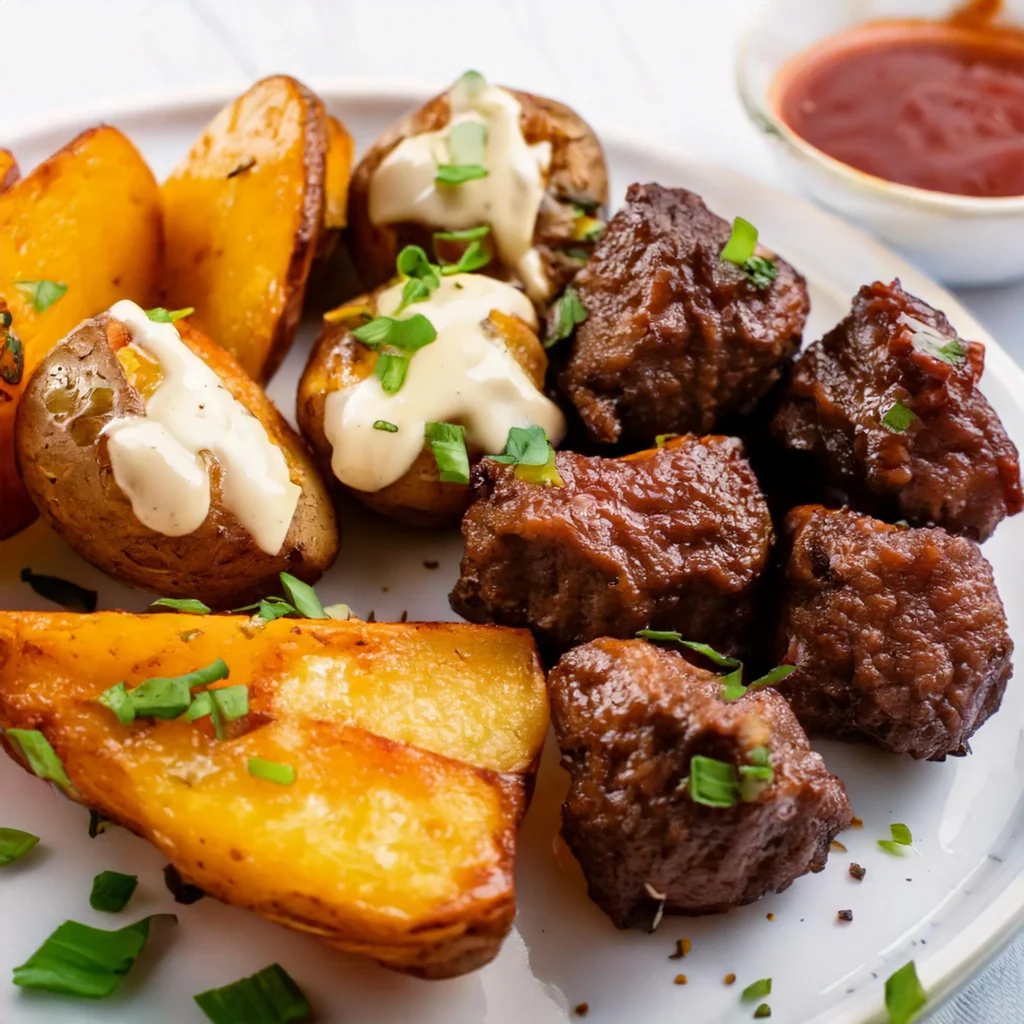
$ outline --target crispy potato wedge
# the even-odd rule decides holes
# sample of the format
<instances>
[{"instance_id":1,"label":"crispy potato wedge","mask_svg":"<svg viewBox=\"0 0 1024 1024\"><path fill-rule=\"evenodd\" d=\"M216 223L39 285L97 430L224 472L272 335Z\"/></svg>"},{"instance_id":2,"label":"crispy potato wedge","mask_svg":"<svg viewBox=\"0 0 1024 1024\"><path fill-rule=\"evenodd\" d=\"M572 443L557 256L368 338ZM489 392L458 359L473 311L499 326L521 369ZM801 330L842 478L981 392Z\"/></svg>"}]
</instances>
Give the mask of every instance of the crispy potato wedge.
<instances>
[{"instance_id":1,"label":"crispy potato wedge","mask_svg":"<svg viewBox=\"0 0 1024 1024\"><path fill-rule=\"evenodd\" d=\"M331 466L332 447L323 428L327 394L354 386L373 373L379 355L356 339L350 331L363 320L356 314L353 319L334 323L327 321L311 353L300 381L297 399L297 420L302 434L316 455L323 475L375 511L408 525L436 529L457 524L471 501L470 486L441 482L433 453L425 449L401 479L374 493L345 487L335 480ZM548 361L542 345L533 329L520 318L494 310L490 317L491 327L539 390L543 388ZM375 309L375 293L354 299L344 307L353 311ZM477 462L485 453L470 450L471 462Z\"/></svg>"},{"instance_id":2,"label":"crispy potato wedge","mask_svg":"<svg viewBox=\"0 0 1024 1024\"><path fill-rule=\"evenodd\" d=\"M353 169L355 146L352 136L336 117L327 117L327 146L325 166L325 190L324 227L332 230L344 227L347 221L347 201L349 185Z\"/></svg>"},{"instance_id":3,"label":"crispy potato wedge","mask_svg":"<svg viewBox=\"0 0 1024 1024\"><path fill-rule=\"evenodd\" d=\"M544 676L527 632L444 623L397 624L279 619L256 631L240 617L0 612L0 726L41 730L64 763L76 799L151 840L187 879L225 902L246 908L347 951L369 954L386 966L427 977L448 977L476 968L496 955L514 914L513 867L517 821L525 805L525 776L535 765L549 724ZM222 685L249 685L251 710L218 742L206 720L137 720L127 727L94 699L110 685L191 671L222 656L232 673ZM295 783L282 786L247 774L248 758L259 757L295 768Z\"/></svg>"},{"instance_id":4,"label":"crispy potato wedge","mask_svg":"<svg viewBox=\"0 0 1024 1024\"><path fill-rule=\"evenodd\" d=\"M150 170L131 142L115 128L102 126L83 133L26 176L0 189L0 297L9 307L15 331L24 348L24 372L18 379L0 378L0 539L15 533L34 519L35 513L13 468L14 419L20 393L33 369L56 342L86 317L93 316L122 298L130 298L144 306L155 306L162 255L162 222L158 187ZM43 280L66 284L67 291L44 310L36 309L30 291L16 285ZM0 155L0 183L18 172L10 154Z\"/></svg>"},{"instance_id":5,"label":"crispy potato wedge","mask_svg":"<svg viewBox=\"0 0 1024 1024\"><path fill-rule=\"evenodd\" d=\"M277 76L261 80L214 118L161 188L167 234L165 306L195 307L195 325L233 354L251 378L264 384L277 369L293 341L298 326L306 285L325 215L325 169L328 146L328 118L319 99L294 78ZM334 187L343 175L341 157L331 160ZM334 142L340 152L344 141Z\"/></svg>"},{"instance_id":6,"label":"crispy potato wedge","mask_svg":"<svg viewBox=\"0 0 1024 1024\"><path fill-rule=\"evenodd\" d=\"M282 450L293 481L302 491L281 550L273 555L262 549L234 515L224 507L219 471L211 473L212 495L208 517L197 530L179 537L166 536L145 526L134 513L130 499L116 483L103 429L114 418L145 413L146 370L118 357L131 336L126 326L108 314L84 322L50 353L32 376L21 402L16 425L16 453L24 484L45 519L84 557L114 577L168 596L200 597L213 608L238 607L275 591L279 574L284 570L312 584L333 562L338 550L338 535L328 493L300 440L259 386L249 379L232 356L184 320L175 324L184 343L214 371L234 397L262 423L272 443Z\"/></svg>"}]
</instances>

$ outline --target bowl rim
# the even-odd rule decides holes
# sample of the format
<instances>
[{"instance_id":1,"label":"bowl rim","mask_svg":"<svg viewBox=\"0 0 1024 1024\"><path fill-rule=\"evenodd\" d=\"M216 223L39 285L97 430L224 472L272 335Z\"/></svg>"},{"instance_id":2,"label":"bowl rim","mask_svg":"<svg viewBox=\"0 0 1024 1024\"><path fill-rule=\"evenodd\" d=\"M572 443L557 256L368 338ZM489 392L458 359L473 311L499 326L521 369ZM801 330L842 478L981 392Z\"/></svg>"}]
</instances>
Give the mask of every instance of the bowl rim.
<instances>
[{"instance_id":1,"label":"bowl rim","mask_svg":"<svg viewBox=\"0 0 1024 1024\"><path fill-rule=\"evenodd\" d=\"M1024 214L1024 195L992 197L963 196L896 183L850 166L820 150L799 135L776 113L768 99L752 83L750 69L752 51L759 33L763 31L780 0L762 0L741 31L736 53L734 68L736 87L744 110L754 125L763 133L786 145L803 161L817 166L849 189L883 198L891 202L924 210L963 217L997 217L1009 214Z\"/></svg>"}]
</instances>

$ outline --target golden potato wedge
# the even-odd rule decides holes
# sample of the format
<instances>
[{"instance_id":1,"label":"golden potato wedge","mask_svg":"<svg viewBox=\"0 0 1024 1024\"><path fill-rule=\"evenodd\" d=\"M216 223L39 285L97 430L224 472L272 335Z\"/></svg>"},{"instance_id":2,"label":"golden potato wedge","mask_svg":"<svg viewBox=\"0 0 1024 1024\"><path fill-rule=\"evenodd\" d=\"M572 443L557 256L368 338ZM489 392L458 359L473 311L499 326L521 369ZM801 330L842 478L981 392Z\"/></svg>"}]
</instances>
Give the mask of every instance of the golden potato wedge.
<instances>
[{"instance_id":1,"label":"golden potato wedge","mask_svg":"<svg viewBox=\"0 0 1024 1024\"><path fill-rule=\"evenodd\" d=\"M5 149L0 149L0 191L3 191L15 183L20 178L20 171L13 153Z\"/></svg>"},{"instance_id":2,"label":"golden potato wedge","mask_svg":"<svg viewBox=\"0 0 1024 1024\"><path fill-rule=\"evenodd\" d=\"M332 448L324 429L325 406L328 393L354 386L372 374L379 355L356 339L350 331L363 320L357 311L351 320L334 323L327 321L311 353L300 381L297 400L297 420L302 434L314 452L325 479L334 480L331 464ZM436 529L457 524L471 501L470 486L440 481L434 455L426 447L403 477L378 491L371 492L338 486L375 511L412 526ZM543 388L548 361L542 345L533 329L519 317L494 310L489 317L492 329L538 389ZM376 307L376 293L357 298L345 306L347 310L372 312ZM475 463L485 454L478 450L469 450L471 461Z\"/></svg>"},{"instance_id":3,"label":"golden potato wedge","mask_svg":"<svg viewBox=\"0 0 1024 1024\"><path fill-rule=\"evenodd\" d=\"M0 297L10 309L14 330L23 347L23 374L6 374L0 381L0 539L15 533L34 519L35 513L14 470L14 419L19 397L29 375L54 344L83 319L95 315L119 299L130 298L145 306L155 305L162 254L162 222L158 187L150 170L131 142L115 128L102 126L83 133L25 177L12 182L18 171L10 154L0 154L0 182L9 182L0 192ZM67 290L46 308L33 301L29 282L58 281Z\"/></svg>"},{"instance_id":4,"label":"golden potato wedge","mask_svg":"<svg viewBox=\"0 0 1024 1024\"><path fill-rule=\"evenodd\" d=\"M579 269L593 245L593 238L581 237L580 216L583 209L595 218L602 218L608 201L608 176L603 150L593 130L576 112L555 100L516 90L509 90L522 107L521 126L526 143L550 142L552 149L546 194L537 217L534 239L550 283L550 295L557 295ZM349 248L366 290L371 290L392 276L397 253L407 244L421 245L428 253L433 251L432 233L453 225L374 224L369 215L370 181L387 156L407 137L444 129L451 117L449 90L430 100L380 136L355 167L349 192L348 220ZM507 279L511 272L495 257L484 272ZM447 253L448 258L457 258L457 253Z\"/></svg>"},{"instance_id":5,"label":"golden potato wedge","mask_svg":"<svg viewBox=\"0 0 1024 1024\"><path fill-rule=\"evenodd\" d=\"M195 325L233 354L251 378L263 384L272 376L292 344L299 321L310 268L325 217L325 167L328 144L328 119L319 99L295 79L283 75L262 79L215 117L161 188L167 235L165 306L195 308ZM331 159L334 188L342 174L340 158Z\"/></svg>"},{"instance_id":6,"label":"golden potato wedge","mask_svg":"<svg viewBox=\"0 0 1024 1024\"><path fill-rule=\"evenodd\" d=\"M336 117L327 117L327 146L325 166L325 193L324 224L325 228L332 230L344 227L347 220L347 201L349 185L353 169L355 146L352 136Z\"/></svg>"},{"instance_id":7,"label":"golden potato wedge","mask_svg":"<svg viewBox=\"0 0 1024 1024\"><path fill-rule=\"evenodd\" d=\"M51 352L33 374L21 402L16 425L16 454L25 486L42 515L78 553L114 577L168 596L199 597L213 608L241 606L276 590L279 572L286 571L312 584L332 563L338 550L338 536L329 496L302 443L262 390L246 376L234 358L182 319L176 325L183 342L217 374L228 391L265 426L269 440L283 452L292 482L302 489L281 550L273 555L262 549L234 514L224 507L224 493L218 465L212 470L210 511L199 529L181 536L166 536L142 524L115 478L103 429L118 416L144 415L146 394L159 378L159 365L134 365L128 327L108 314L84 322Z\"/></svg>"},{"instance_id":8,"label":"golden potato wedge","mask_svg":"<svg viewBox=\"0 0 1024 1024\"><path fill-rule=\"evenodd\" d=\"M386 624L278 619L257 630L240 617L0 612L0 726L40 730L63 761L75 798L153 842L188 880L215 896L349 951L368 954L387 966L427 977L450 977L493 959L512 922L515 832L525 801L526 775L536 764L549 721L545 683L533 643L527 632L453 624ZM250 712L217 741L207 719L137 720L127 727L94 699L112 684L191 672L222 657L231 673L223 685L248 685ZM247 773L251 756L294 767L294 784L279 785Z\"/></svg>"}]
</instances>

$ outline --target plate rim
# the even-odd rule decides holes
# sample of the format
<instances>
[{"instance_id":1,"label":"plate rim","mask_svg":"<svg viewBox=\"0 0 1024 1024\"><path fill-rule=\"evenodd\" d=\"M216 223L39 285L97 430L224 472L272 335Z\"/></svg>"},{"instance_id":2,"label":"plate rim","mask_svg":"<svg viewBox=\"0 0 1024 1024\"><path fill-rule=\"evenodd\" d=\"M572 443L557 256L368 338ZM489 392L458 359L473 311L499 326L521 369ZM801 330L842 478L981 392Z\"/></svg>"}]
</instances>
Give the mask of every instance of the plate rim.
<instances>
[{"instance_id":1,"label":"plate rim","mask_svg":"<svg viewBox=\"0 0 1024 1024\"><path fill-rule=\"evenodd\" d=\"M943 285L859 227L799 195L724 164L706 160L684 146L668 142L655 142L628 129L598 119L597 135L605 148L627 149L636 158L704 169L737 185L750 184L779 202L798 209L801 215L856 238L867 254L876 255L892 266L911 291L924 290L941 297L944 312L986 345L986 370L1008 379L1024 394L1024 371L971 312ZM47 137L60 132L65 142L87 126L104 123L120 127L125 121L171 116L208 116L199 112L222 107L252 83L238 77L186 88L151 90L126 99L111 98L58 106L31 117L0 124L0 141L17 156L19 147L38 145ZM937 952L914 958L929 998L926 1009L930 1017L946 1005L1011 943L1024 926L1024 869L993 895L971 923ZM423 78L347 76L312 76L305 80L327 105L350 103L375 104L405 103L411 108L444 89L447 84ZM880 1003L881 979L849 999L806 1020L802 1024L883 1024L889 1018Z\"/></svg>"}]
</instances>

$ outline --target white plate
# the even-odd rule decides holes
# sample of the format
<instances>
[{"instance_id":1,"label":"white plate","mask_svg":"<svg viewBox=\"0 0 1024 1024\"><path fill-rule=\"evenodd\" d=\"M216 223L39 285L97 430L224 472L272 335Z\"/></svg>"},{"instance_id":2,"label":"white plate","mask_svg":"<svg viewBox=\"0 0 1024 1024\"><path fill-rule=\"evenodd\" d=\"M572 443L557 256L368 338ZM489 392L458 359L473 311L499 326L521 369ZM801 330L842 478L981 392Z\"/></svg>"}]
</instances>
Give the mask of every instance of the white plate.
<instances>
[{"instance_id":1,"label":"white plate","mask_svg":"<svg viewBox=\"0 0 1024 1024\"><path fill-rule=\"evenodd\" d=\"M882 1019L882 979L912 957L935 1006L1001 946L1024 915L1024 844L1014 844L1022 817L1024 695L1013 681L1000 714L976 736L973 757L922 764L857 747L821 743L830 768L844 780L864 827L842 835L849 853L834 852L824 873L798 880L789 891L721 917L666 918L656 935L617 931L587 899L579 868L555 842L566 781L549 749L520 841L517 924L498 959L482 971L451 982L423 982L386 971L367 960L347 957L211 899L176 909L162 885L163 858L144 842L118 829L90 841L86 813L0 757L0 824L28 829L44 838L34 855L0 876L0 1020L5 1024L202 1024L191 995L280 961L298 980L327 1024L558 1024L587 1002L587 1024L749 1021L754 1006L739 1002L744 985L771 975L773 1020L789 1024L859 1024ZM793 197L680 152L604 133L617 201L629 182L650 180L694 189L722 216L744 215L811 280L813 311L807 334L813 340L843 315L854 292L864 282L900 276L908 288L947 312L962 335L989 343L985 390L1014 438L1024 438L1024 374L951 296L859 231ZM178 928L161 930L117 996L98 1004L15 990L8 975L66 917L109 929L119 922L88 908L91 878L105 868L140 874L140 889L122 923L155 911L177 910ZM320 588L326 603L345 600L364 616L372 609L379 618L452 619L445 595L457 575L460 536L402 532L353 508L343 516L343 554ZM28 169L85 127L104 119L130 134L162 178L230 93L223 93L62 115L3 140ZM102 608L144 609L148 595L112 583L76 557L41 524L0 546L0 607L46 608L17 577L21 566L62 575L99 588ZM428 93L408 87L334 81L318 91L347 124L362 147ZM1015 639L1024 640L1023 518L1005 523L984 550L994 566ZM289 416L312 330L308 325L269 391ZM887 837L890 822L905 822L913 830L916 852L896 859L876 849L875 839ZM693 941L686 960L668 960L677 937ZM851 860L868 868L861 884L847 874ZM839 909L853 909L853 924L836 923ZM680 971L689 978L685 987L672 982ZM731 972L739 979L731 988L721 982ZM441 568L429 572L423 561L438 560Z\"/></svg>"}]
</instances>

